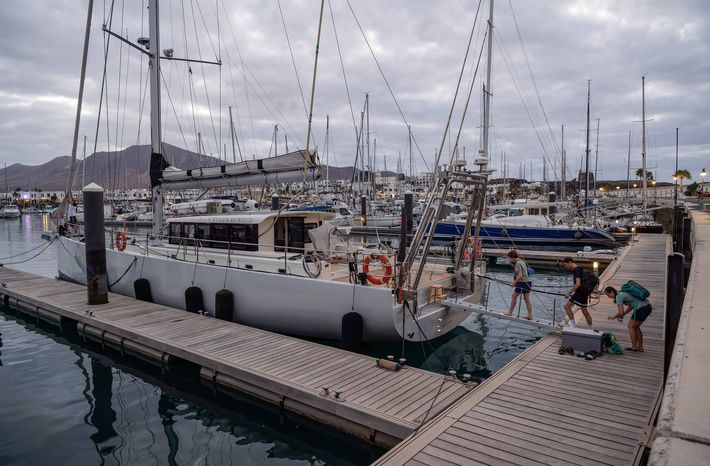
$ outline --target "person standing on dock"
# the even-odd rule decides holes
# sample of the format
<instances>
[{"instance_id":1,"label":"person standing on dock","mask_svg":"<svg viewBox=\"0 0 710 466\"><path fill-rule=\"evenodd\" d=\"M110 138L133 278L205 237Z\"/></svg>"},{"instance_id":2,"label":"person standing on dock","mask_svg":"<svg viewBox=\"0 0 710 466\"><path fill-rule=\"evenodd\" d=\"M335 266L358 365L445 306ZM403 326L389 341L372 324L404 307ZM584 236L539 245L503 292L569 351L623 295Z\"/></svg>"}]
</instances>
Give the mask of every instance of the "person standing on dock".
<instances>
[{"instance_id":1,"label":"person standing on dock","mask_svg":"<svg viewBox=\"0 0 710 466\"><path fill-rule=\"evenodd\" d=\"M510 306L508 311L504 314L511 317L519 296L521 293L527 308L527 320L532 320L532 304L530 298L530 294L532 282L529 275L528 266L519 256L518 252L515 250L508 251L507 256L514 268L514 278L511 286L515 288L512 294Z\"/></svg>"},{"instance_id":2,"label":"person standing on dock","mask_svg":"<svg viewBox=\"0 0 710 466\"><path fill-rule=\"evenodd\" d=\"M640 326L652 312L652 307L647 299L639 299L624 291L617 291L614 287L608 286L604 291L607 297L613 300L618 306L617 314L607 317L610 319L622 319L624 315L632 312L631 318L628 324L629 334L631 342L631 347L624 349L633 352L643 352L643 337Z\"/></svg>"},{"instance_id":3,"label":"person standing on dock","mask_svg":"<svg viewBox=\"0 0 710 466\"><path fill-rule=\"evenodd\" d=\"M572 309L573 305L579 305L587 323L587 328L592 329L592 319L588 309L589 296L598 282L596 276L591 273L586 271L575 263L572 257L567 257L563 258L562 263L567 270L572 270L573 274L573 286L569 292L565 293L565 297L569 298L564 307L569 320L569 326L576 329L576 323Z\"/></svg>"}]
</instances>

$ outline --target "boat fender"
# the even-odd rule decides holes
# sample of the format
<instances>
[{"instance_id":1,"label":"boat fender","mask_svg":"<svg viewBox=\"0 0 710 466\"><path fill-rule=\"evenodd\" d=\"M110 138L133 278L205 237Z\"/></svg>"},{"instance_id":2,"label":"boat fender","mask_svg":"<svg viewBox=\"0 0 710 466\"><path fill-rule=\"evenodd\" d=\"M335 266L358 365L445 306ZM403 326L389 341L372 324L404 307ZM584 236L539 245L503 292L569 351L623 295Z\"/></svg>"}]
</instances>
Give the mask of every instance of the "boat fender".
<instances>
[{"instance_id":1,"label":"boat fender","mask_svg":"<svg viewBox=\"0 0 710 466\"><path fill-rule=\"evenodd\" d=\"M356 352L361 352L363 347L363 317L355 311L344 314L341 320L341 346L344 350Z\"/></svg>"},{"instance_id":2,"label":"boat fender","mask_svg":"<svg viewBox=\"0 0 710 466\"><path fill-rule=\"evenodd\" d=\"M583 235L581 231L582 230L577 230L574 235L575 239L581 239Z\"/></svg>"},{"instance_id":3,"label":"boat fender","mask_svg":"<svg viewBox=\"0 0 710 466\"><path fill-rule=\"evenodd\" d=\"M399 371L401 369L402 365L393 361L392 361L385 359L377 359L376 362L377 366L386 369L393 371Z\"/></svg>"},{"instance_id":4,"label":"boat fender","mask_svg":"<svg viewBox=\"0 0 710 466\"><path fill-rule=\"evenodd\" d=\"M215 317L222 320L233 321L234 305L234 297L232 292L227 289L220 289L215 296Z\"/></svg>"},{"instance_id":5,"label":"boat fender","mask_svg":"<svg viewBox=\"0 0 710 466\"><path fill-rule=\"evenodd\" d=\"M205 309L204 305L203 296L202 292L200 288L195 286L191 286L185 290L185 307L186 311L196 313Z\"/></svg>"},{"instance_id":6,"label":"boat fender","mask_svg":"<svg viewBox=\"0 0 710 466\"><path fill-rule=\"evenodd\" d=\"M146 278L140 278L134 281L134 288L135 298L139 300L154 303L152 296L151 290L150 283Z\"/></svg>"}]
</instances>

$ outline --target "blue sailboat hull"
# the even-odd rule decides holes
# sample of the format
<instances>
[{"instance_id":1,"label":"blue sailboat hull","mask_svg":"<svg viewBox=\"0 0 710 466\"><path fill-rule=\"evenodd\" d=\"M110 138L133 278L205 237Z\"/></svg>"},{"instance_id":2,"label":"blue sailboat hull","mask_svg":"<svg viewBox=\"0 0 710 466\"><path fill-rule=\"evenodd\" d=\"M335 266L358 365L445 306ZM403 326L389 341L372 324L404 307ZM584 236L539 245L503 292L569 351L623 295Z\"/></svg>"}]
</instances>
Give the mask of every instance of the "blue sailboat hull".
<instances>
[{"instance_id":1,"label":"blue sailboat hull","mask_svg":"<svg viewBox=\"0 0 710 466\"><path fill-rule=\"evenodd\" d=\"M556 246L554 245L582 247L586 246L601 247L612 247L615 243L614 237L597 228L573 229L563 229L552 227L526 227L481 225L480 237L486 247L507 247L525 245ZM457 223L438 223L434 234L439 239L460 237L465 229L465 225ZM474 234L474 227L472 227L470 235Z\"/></svg>"}]
</instances>

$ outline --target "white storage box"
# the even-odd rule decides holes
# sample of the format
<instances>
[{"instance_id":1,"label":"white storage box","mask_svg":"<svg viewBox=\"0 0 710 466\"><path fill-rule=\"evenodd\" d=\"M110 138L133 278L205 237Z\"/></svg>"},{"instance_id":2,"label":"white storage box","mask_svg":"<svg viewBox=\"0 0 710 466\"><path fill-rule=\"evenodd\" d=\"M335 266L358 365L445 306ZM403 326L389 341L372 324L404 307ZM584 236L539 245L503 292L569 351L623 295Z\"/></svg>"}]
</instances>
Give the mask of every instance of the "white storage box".
<instances>
[{"instance_id":1,"label":"white storage box","mask_svg":"<svg viewBox=\"0 0 710 466\"><path fill-rule=\"evenodd\" d=\"M596 330L592 330L584 328L578 328L564 327L562 330L562 346L567 347L572 347L577 352L584 352L593 351L602 352L602 332Z\"/></svg>"}]
</instances>

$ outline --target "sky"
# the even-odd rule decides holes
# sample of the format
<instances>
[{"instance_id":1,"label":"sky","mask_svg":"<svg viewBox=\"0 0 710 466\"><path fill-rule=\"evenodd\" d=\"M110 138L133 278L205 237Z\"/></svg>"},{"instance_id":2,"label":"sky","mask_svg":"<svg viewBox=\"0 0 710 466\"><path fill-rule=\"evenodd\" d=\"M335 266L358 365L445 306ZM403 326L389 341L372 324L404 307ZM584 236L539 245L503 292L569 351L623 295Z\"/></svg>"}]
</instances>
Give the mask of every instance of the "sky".
<instances>
[{"instance_id":1,"label":"sky","mask_svg":"<svg viewBox=\"0 0 710 466\"><path fill-rule=\"evenodd\" d=\"M500 172L504 153L510 177L524 173L528 179L542 179L544 158L548 161L548 180L560 177L561 132L563 124L568 178L576 176L585 154L587 86L591 79L590 169L597 165L599 179L625 179L631 131L631 172L641 166L642 76L646 76L647 164L658 180L670 180L675 166L676 127L679 131L679 166L699 178L700 168L710 167L710 4L701 0L674 2L658 0L497 0L494 7L491 88L491 167ZM460 128L460 155L472 160L481 147L482 99L487 57L484 41L489 2L441 0L325 0L313 106L313 142L322 160L338 166L353 165L365 96L369 94L369 148L376 169L396 169L398 158L409 173L409 125L412 136L412 162L416 173L430 169L441 146L443 162L449 160ZM305 147L320 5L316 0L161 0L160 5L161 49L172 48L175 57L220 61L222 66L161 60L163 141L195 151L201 139L204 153L229 160L266 156ZM0 163L38 164L71 152L88 0L3 0L0 9ZM102 33L102 24L133 42L148 34L147 1L95 0L78 153L81 158L83 136L87 137L87 153L150 143L148 100L145 96L148 67L145 55ZM461 73L460 89L447 133L446 126ZM233 111L235 149L233 153L228 107ZM461 70L472 29L473 44L462 75ZM105 62L106 80L104 98L100 99ZM470 89L470 100L462 123L462 115Z\"/></svg>"}]
</instances>

